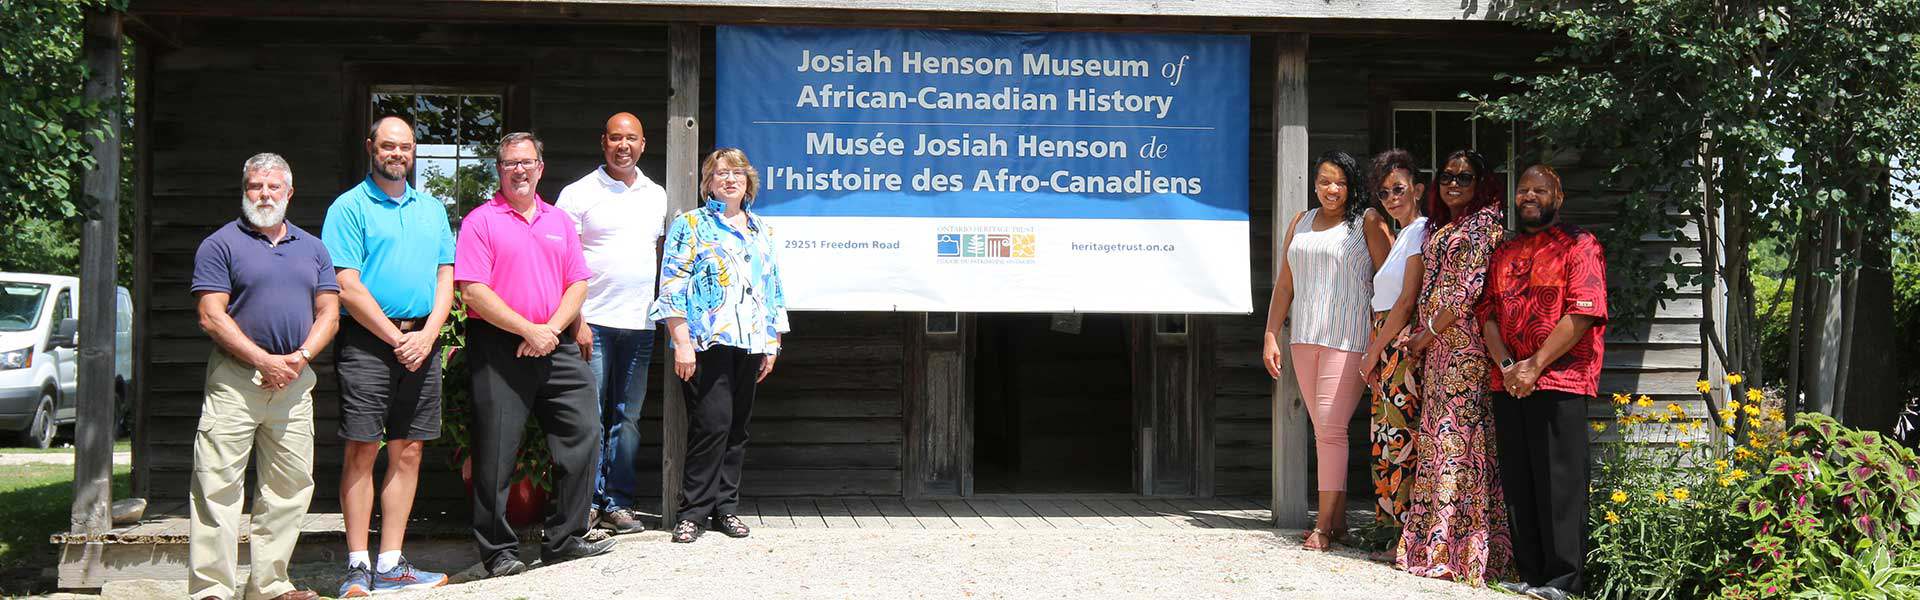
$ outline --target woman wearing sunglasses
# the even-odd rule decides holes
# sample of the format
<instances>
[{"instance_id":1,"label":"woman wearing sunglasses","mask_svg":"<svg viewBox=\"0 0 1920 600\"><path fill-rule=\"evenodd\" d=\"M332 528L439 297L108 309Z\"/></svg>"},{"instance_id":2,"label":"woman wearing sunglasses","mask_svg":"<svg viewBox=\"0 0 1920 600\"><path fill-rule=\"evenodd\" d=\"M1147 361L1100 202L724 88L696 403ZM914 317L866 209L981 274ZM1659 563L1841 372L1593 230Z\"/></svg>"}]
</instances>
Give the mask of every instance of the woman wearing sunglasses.
<instances>
[{"instance_id":1,"label":"woman wearing sunglasses","mask_svg":"<svg viewBox=\"0 0 1920 600\"><path fill-rule=\"evenodd\" d=\"M1398 147L1375 156L1370 169L1371 185L1379 204L1397 230L1386 259L1374 275L1371 305L1374 326L1372 340L1360 363L1360 372L1373 392L1370 414L1372 477L1376 494L1376 522L1391 528L1400 528L1411 490L1414 453L1413 437L1418 420L1419 406L1415 362L1406 356L1402 334L1408 330L1417 302L1425 267L1420 254L1426 235L1426 220L1419 206L1427 186L1417 182L1413 155Z\"/></svg>"},{"instance_id":2,"label":"woman wearing sunglasses","mask_svg":"<svg viewBox=\"0 0 1920 600\"><path fill-rule=\"evenodd\" d=\"M1345 152L1335 151L1322 155L1315 163L1310 192L1318 206L1294 217L1282 249L1284 260L1276 277L1263 344L1263 362L1272 377L1281 375L1281 327L1291 319L1288 347L1300 390L1315 431L1319 509L1316 525L1303 542L1305 549L1323 550L1339 540L1346 527L1344 516L1348 454L1348 424L1365 388L1358 367L1369 338L1373 273L1385 258L1390 243L1386 225L1377 211L1370 209L1371 197L1356 160Z\"/></svg>"},{"instance_id":3,"label":"woman wearing sunglasses","mask_svg":"<svg viewBox=\"0 0 1920 600\"><path fill-rule=\"evenodd\" d=\"M1415 444L1415 476L1395 564L1413 574L1483 585L1490 579L1503 579L1511 569L1511 547L1504 501L1499 482L1488 385L1492 365L1473 310L1484 290L1492 251L1502 232L1501 189L1483 156L1469 149L1451 153L1427 194L1428 235L1421 257L1425 267L1409 354L1421 364L1419 397L1422 404Z\"/></svg>"}]
</instances>

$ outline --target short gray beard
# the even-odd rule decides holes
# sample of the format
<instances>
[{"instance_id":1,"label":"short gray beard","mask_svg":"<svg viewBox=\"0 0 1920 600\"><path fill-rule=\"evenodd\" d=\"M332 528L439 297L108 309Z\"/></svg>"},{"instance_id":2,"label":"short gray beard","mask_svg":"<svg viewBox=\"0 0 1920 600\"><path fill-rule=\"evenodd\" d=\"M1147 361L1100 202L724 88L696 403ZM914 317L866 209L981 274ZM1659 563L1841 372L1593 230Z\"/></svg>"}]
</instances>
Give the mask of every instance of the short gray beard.
<instances>
[{"instance_id":1,"label":"short gray beard","mask_svg":"<svg viewBox=\"0 0 1920 600\"><path fill-rule=\"evenodd\" d=\"M271 202L272 207L264 210L256 208L254 202L243 197L242 210L244 219L249 225L258 229L272 228L281 224L284 220L287 202Z\"/></svg>"}]
</instances>

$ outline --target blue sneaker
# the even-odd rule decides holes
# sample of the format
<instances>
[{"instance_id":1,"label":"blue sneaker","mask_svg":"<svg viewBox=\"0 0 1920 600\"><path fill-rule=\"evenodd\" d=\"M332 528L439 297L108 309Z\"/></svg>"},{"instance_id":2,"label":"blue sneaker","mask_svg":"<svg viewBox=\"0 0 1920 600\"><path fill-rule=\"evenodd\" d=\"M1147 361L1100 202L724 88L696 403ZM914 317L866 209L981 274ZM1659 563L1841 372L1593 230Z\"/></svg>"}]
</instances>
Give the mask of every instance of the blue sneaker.
<instances>
[{"instance_id":1,"label":"blue sneaker","mask_svg":"<svg viewBox=\"0 0 1920 600\"><path fill-rule=\"evenodd\" d=\"M373 592L378 593L407 590L414 590L438 587L446 584L448 580L447 575L416 569L403 557L394 569L377 573L374 579Z\"/></svg>"},{"instance_id":2,"label":"blue sneaker","mask_svg":"<svg viewBox=\"0 0 1920 600\"><path fill-rule=\"evenodd\" d=\"M373 575L369 567L358 565L351 565L338 593L337 598L348 598L369 597L374 588Z\"/></svg>"}]
</instances>

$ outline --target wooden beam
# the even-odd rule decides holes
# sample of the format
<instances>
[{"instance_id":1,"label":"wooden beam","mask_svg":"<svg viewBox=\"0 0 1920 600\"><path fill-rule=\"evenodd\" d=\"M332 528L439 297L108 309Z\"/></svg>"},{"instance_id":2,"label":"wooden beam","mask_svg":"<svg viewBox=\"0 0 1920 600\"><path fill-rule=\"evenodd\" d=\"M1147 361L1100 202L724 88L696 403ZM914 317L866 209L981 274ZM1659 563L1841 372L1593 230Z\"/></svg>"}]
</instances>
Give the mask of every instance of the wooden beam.
<instances>
[{"instance_id":1,"label":"wooden beam","mask_svg":"<svg viewBox=\"0 0 1920 600\"><path fill-rule=\"evenodd\" d=\"M120 174L120 128L122 35L119 14L109 9L89 9L85 16L83 51L90 73L83 92L86 98L103 106L106 127L87 136L95 166L84 176L83 193L90 201L92 215L82 224L81 279L79 292L80 340L75 432L75 478L70 531L78 533L103 533L110 529L112 446L115 435L114 426L116 284Z\"/></svg>"},{"instance_id":2,"label":"wooden beam","mask_svg":"<svg viewBox=\"0 0 1920 600\"><path fill-rule=\"evenodd\" d=\"M1291 216L1307 209L1308 203L1308 34L1277 34L1273 104L1276 158L1273 215L1273 265L1270 272L1278 276L1284 257L1280 250ZM1308 457L1312 444L1311 429L1291 366L1290 353L1282 352L1281 376L1274 384L1272 416L1271 507L1275 526L1285 528L1306 528L1310 522L1308 512L1311 481Z\"/></svg>"},{"instance_id":3,"label":"wooden beam","mask_svg":"<svg viewBox=\"0 0 1920 600\"><path fill-rule=\"evenodd\" d=\"M151 488L152 432L145 424L149 416L145 381L149 370L151 346L150 338L145 335L153 306L152 246L150 237L149 216L152 209L151 187L152 143L151 132L153 94L139 91L152 89L154 66L153 55L161 45L129 35L134 44L134 155L135 184L134 188L133 285L131 292L134 300L132 352L132 376L122 400L132 402L131 498L147 498Z\"/></svg>"},{"instance_id":4,"label":"wooden beam","mask_svg":"<svg viewBox=\"0 0 1920 600\"><path fill-rule=\"evenodd\" d=\"M988 9L989 5L924 1L886 4L852 0L806 2L765 2L745 10L736 3L712 1L680 2L510 2L459 0L336 0L328 2L259 2L239 0L141 0L131 10L141 17L292 18L399 21L437 23L650 23L677 22L795 26L927 27L972 29L1132 31L1219 33L1311 32L1317 36L1380 36L1449 39L1495 35L1549 38L1552 34L1528 30L1485 10L1469 13L1454 0L1443 2L1454 7L1447 15L1400 10L1351 10L1332 5L1295 14L1286 8L1304 3L1238 3L1258 8L1243 15L1232 11L1161 10L1113 10L1111 5L1077 11L1059 9L1051 3L1032 10ZM1185 1L1173 3L1127 3L1144 7L1182 7L1196 3ZM715 10L720 3L733 10ZM163 28L164 20L151 23Z\"/></svg>"},{"instance_id":5,"label":"wooden beam","mask_svg":"<svg viewBox=\"0 0 1920 600\"><path fill-rule=\"evenodd\" d=\"M667 165L664 182L668 197L669 213L675 215L695 207L699 193L698 171L700 130L699 112L701 100L700 79L702 59L701 26L693 24L675 24L669 27L671 96L668 103L667 144ZM662 500L662 529L669 529L677 523L686 445L687 423L686 402L680 381L673 369L673 361L669 358L662 365L663 419L661 480ZM671 336L666 345L671 358Z\"/></svg>"}]
</instances>

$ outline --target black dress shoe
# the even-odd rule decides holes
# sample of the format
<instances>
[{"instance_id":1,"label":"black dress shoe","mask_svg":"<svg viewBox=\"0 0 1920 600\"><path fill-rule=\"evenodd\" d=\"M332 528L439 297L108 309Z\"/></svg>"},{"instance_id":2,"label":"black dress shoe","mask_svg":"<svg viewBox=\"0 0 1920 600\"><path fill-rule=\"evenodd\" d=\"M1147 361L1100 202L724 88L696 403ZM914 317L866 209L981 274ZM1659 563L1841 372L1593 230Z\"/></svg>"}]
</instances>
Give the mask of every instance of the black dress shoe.
<instances>
[{"instance_id":1,"label":"black dress shoe","mask_svg":"<svg viewBox=\"0 0 1920 600\"><path fill-rule=\"evenodd\" d=\"M712 519L712 529L719 531L731 538L744 538L750 536L750 529L737 515L726 514L717 516Z\"/></svg>"},{"instance_id":2,"label":"black dress shoe","mask_svg":"<svg viewBox=\"0 0 1920 600\"><path fill-rule=\"evenodd\" d=\"M578 559L601 555L610 552L617 543L616 539L610 537L596 541L588 541L579 537L574 537L564 541L558 551L550 552L543 549L542 554L542 563L547 565Z\"/></svg>"},{"instance_id":3,"label":"black dress shoe","mask_svg":"<svg viewBox=\"0 0 1920 600\"><path fill-rule=\"evenodd\" d=\"M673 529L671 535L671 541L675 543L689 543L698 539L704 530L692 520L682 519L676 525Z\"/></svg>"},{"instance_id":4,"label":"black dress shoe","mask_svg":"<svg viewBox=\"0 0 1920 600\"><path fill-rule=\"evenodd\" d=\"M1541 600L1568 600L1571 596L1568 592L1552 586L1534 586L1528 588L1526 593L1529 597Z\"/></svg>"},{"instance_id":5,"label":"black dress shoe","mask_svg":"<svg viewBox=\"0 0 1920 600\"><path fill-rule=\"evenodd\" d=\"M489 562L486 566L488 578L504 577L522 574L527 568L526 564L516 558L506 556L497 560Z\"/></svg>"},{"instance_id":6,"label":"black dress shoe","mask_svg":"<svg viewBox=\"0 0 1920 600\"><path fill-rule=\"evenodd\" d=\"M1508 582L1500 582L1496 584L1498 588L1512 594L1516 595L1525 596L1528 590L1531 586L1525 582L1517 581L1510 581Z\"/></svg>"}]
</instances>

